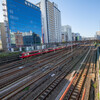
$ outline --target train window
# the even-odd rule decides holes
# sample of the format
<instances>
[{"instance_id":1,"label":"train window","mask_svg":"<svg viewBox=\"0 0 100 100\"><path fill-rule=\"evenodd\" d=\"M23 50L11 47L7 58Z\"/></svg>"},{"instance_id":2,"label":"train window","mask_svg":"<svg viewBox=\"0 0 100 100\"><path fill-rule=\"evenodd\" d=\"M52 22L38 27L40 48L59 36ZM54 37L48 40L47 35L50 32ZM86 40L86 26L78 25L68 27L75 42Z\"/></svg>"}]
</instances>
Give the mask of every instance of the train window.
<instances>
[{"instance_id":1,"label":"train window","mask_svg":"<svg viewBox=\"0 0 100 100\"><path fill-rule=\"evenodd\" d=\"M42 51L37 51L40 52Z\"/></svg>"},{"instance_id":2,"label":"train window","mask_svg":"<svg viewBox=\"0 0 100 100\"><path fill-rule=\"evenodd\" d=\"M32 52L28 54L34 54L39 52L37 51L36 52Z\"/></svg>"},{"instance_id":3,"label":"train window","mask_svg":"<svg viewBox=\"0 0 100 100\"><path fill-rule=\"evenodd\" d=\"M30 54L28 53L27 53L23 55L25 55L26 56Z\"/></svg>"},{"instance_id":4,"label":"train window","mask_svg":"<svg viewBox=\"0 0 100 100\"><path fill-rule=\"evenodd\" d=\"M47 50L51 50L53 49L49 49Z\"/></svg>"}]
</instances>

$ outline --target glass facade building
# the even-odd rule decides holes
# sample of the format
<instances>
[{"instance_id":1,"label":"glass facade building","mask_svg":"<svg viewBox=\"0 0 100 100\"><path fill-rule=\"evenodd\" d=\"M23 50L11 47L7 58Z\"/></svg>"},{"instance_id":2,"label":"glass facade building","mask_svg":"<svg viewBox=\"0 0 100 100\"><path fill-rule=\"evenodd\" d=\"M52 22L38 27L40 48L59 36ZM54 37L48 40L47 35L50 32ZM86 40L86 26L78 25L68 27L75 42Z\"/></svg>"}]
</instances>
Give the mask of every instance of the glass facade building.
<instances>
[{"instance_id":1,"label":"glass facade building","mask_svg":"<svg viewBox=\"0 0 100 100\"><path fill-rule=\"evenodd\" d=\"M42 34L41 29L41 13L40 8L29 2L25 0L6 0L7 11L8 23L7 32L8 30L8 40L9 46L10 48L18 46L30 46L35 44L37 42L35 42L33 33L37 34L38 38L39 37L38 41L39 39L38 43L42 42L41 41ZM19 40L19 41L18 41L17 41L19 37L22 37ZM20 42L21 40L21 45L16 45L18 44L20 44ZM16 44L16 40L18 43Z\"/></svg>"}]
</instances>

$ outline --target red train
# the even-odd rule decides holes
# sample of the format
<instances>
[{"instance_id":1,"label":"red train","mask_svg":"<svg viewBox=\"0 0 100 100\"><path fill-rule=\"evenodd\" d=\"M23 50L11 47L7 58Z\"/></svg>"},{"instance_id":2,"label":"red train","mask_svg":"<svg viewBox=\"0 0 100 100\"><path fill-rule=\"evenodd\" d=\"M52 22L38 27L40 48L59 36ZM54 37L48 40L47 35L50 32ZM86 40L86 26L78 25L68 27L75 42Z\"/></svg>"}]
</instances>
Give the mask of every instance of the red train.
<instances>
[{"instance_id":1,"label":"red train","mask_svg":"<svg viewBox=\"0 0 100 100\"><path fill-rule=\"evenodd\" d=\"M25 52L21 53L19 57L22 59L25 58L33 56L47 53L59 50L65 48L71 47L72 46L65 47L64 45L63 47L59 47L58 49L58 47L54 49L55 48L51 48L40 50L35 51ZM74 44L73 46L75 46Z\"/></svg>"}]
</instances>

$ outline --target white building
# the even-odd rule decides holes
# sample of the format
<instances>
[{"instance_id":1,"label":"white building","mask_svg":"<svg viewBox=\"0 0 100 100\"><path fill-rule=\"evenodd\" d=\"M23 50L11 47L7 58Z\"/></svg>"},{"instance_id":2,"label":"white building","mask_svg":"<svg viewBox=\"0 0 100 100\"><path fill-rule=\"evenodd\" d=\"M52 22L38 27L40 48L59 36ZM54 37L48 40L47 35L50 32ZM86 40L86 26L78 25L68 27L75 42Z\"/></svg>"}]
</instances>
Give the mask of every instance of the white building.
<instances>
[{"instance_id":1,"label":"white building","mask_svg":"<svg viewBox=\"0 0 100 100\"><path fill-rule=\"evenodd\" d=\"M54 2L54 12L55 24L55 40L56 38L55 42L61 42L61 13L58 8L58 7Z\"/></svg>"},{"instance_id":2,"label":"white building","mask_svg":"<svg viewBox=\"0 0 100 100\"><path fill-rule=\"evenodd\" d=\"M97 31L96 33L96 37L99 41L100 39L100 31Z\"/></svg>"},{"instance_id":3,"label":"white building","mask_svg":"<svg viewBox=\"0 0 100 100\"><path fill-rule=\"evenodd\" d=\"M72 41L72 31L71 26L67 25L63 26L62 27L62 42Z\"/></svg>"},{"instance_id":4,"label":"white building","mask_svg":"<svg viewBox=\"0 0 100 100\"><path fill-rule=\"evenodd\" d=\"M81 41L82 39L81 35L79 34L81 33L72 33L72 41Z\"/></svg>"},{"instance_id":5,"label":"white building","mask_svg":"<svg viewBox=\"0 0 100 100\"><path fill-rule=\"evenodd\" d=\"M58 8L57 3L56 5L53 1L53 3L48 0L41 0L41 2L36 5L39 6L41 8L42 16L42 31L44 43L61 42L61 13L59 9Z\"/></svg>"}]
</instances>

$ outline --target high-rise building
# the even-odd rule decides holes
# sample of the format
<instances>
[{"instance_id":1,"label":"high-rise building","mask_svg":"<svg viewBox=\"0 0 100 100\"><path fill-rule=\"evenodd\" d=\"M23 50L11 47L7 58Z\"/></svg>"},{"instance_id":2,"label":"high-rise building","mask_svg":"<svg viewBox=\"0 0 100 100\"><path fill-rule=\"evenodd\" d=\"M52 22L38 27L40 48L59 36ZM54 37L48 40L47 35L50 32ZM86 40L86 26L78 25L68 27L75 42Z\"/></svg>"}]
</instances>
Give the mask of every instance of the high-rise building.
<instances>
[{"instance_id":1,"label":"high-rise building","mask_svg":"<svg viewBox=\"0 0 100 100\"><path fill-rule=\"evenodd\" d=\"M22 37L25 32L26 32L26 33L30 31L32 31L32 33L34 32L36 34L41 38L42 36L41 25L42 27L41 22L41 13L40 8L31 3L26 0L3 0L3 8L5 20L4 19L5 24L5 28L7 41L7 47L10 51L10 49L16 47L17 45L15 39L16 41L15 36L15 32L16 34L19 30L19 33L22 33ZM33 45L32 43L31 45Z\"/></svg>"},{"instance_id":2,"label":"high-rise building","mask_svg":"<svg viewBox=\"0 0 100 100\"><path fill-rule=\"evenodd\" d=\"M72 31L71 26L67 25L63 26L62 27L62 36L65 38L61 41L63 42L72 41Z\"/></svg>"},{"instance_id":3,"label":"high-rise building","mask_svg":"<svg viewBox=\"0 0 100 100\"><path fill-rule=\"evenodd\" d=\"M54 14L55 18L54 16L55 20L55 36L56 42L61 42L61 13L59 9L58 8L57 4L54 3Z\"/></svg>"},{"instance_id":4,"label":"high-rise building","mask_svg":"<svg viewBox=\"0 0 100 100\"><path fill-rule=\"evenodd\" d=\"M43 42L45 43L60 42L61 42L61 13L59 9L58 8L57 4L53 3L55 2L51 2L48 0L41 0L41 2L36 5L39 6L41 8L42 18L42 32Z\"/></svg>"},{"instance_id":5,"label":"high-rise building","mask_svg":"<svg viewBox=\"0 0 100 100\"><path fill-rule=\"evenodd\" d=\"M4 49L2 50L7 51L7 44L6 37L8 36L6 36L4 23L0 23L0 43L1 47L0 45L1 49Z\"/></svg>"}]
</instances>

